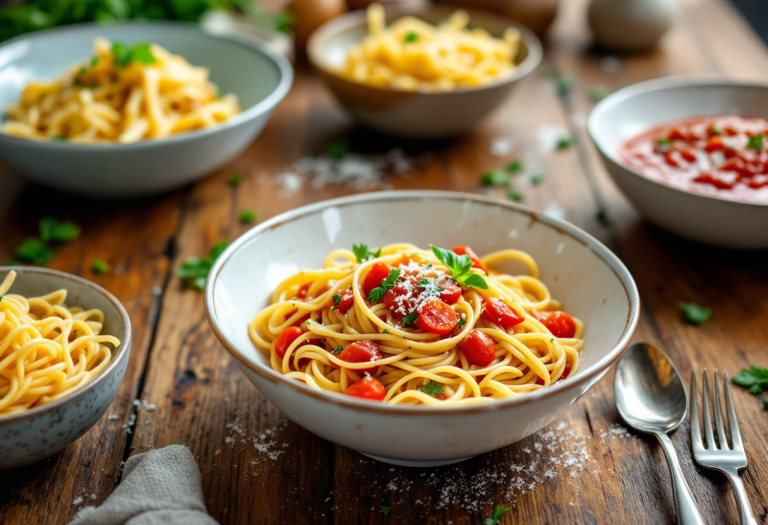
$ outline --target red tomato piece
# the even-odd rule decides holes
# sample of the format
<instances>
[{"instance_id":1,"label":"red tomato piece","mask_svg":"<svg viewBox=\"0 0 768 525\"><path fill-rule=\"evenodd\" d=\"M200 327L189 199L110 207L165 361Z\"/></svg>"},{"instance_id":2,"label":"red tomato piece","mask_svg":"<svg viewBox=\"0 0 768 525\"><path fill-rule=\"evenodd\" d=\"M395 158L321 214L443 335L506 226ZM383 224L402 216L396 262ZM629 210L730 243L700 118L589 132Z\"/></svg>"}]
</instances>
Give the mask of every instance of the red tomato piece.
<instances>
[{"instance_id":1,"label":"red tomato piece","mask_svg":"<svg viewBox=\"0 0 768 525\"><path fill-rule=\"evenodd\" d=\"M362 363L381 360L382 356L381 352L376 344L369 340L363 340L351 343L344 348L339 355L339 359L352 363ZM372 367L365 369L354 369L359 374L367 373L372 375L378 367Z\"/></svg>"},{"instance_id":2,"label":"red tomato piece","mask_svg":"<svg viewBox=\"0 0 768 525\"><path fill-rule=\"evenodd\" d=\"M279 335L275 343L276 354L282 359L290 346L296 339L305 333L302 329L296 326L292 326L282 331Z\"/></svg>"},{"instance_id":3,"label":"red tomato piece","mask_svg":"<svg viewBox=\"0 0 768 525\"><path fill-rule=\"evenodd\" d=\"M354 302L354 297L352 289L346 289L344 290L340 290L337 295L338 295L342 298L339 301L338 305L334 305L333 298L328 305L329 308L335 306L336 311L342 314L346 314L352 306Z\"/></svg>"},{"instance_id":4,"label":"red tomato piece","mask_svg":"<svg viewBox=\"0 0 768 525\"><path fill-rule=\"evenodd\" d=\"M482 367L490 365L495 358L496 349L495 344L491 337L484 333L475 329L470 332L458 345L460 350L471 364Z\"/></svg>"},{"instance_id":5,"label":"red tomato piece","mask_svg":"<svg viewBox=\"0 0 768 525\"><path fill-rule=\"evenodd\" d=\"M450 333L458 323L458 317L454 310L447 304L440 300L435 299L428 302L421 306L416 322L418 328L424 331L436 334L443 335Z\"/></svg>"},{"instance_id":6,"label":"red tomato piece","mask_svg":"<svg viewBox=\"0 0 768 525\"><path fill-rule=\"evenodd\" d=\"M299 299L303 300L307 298L307 294L310 287L311 287L312 283L306 283L302 285L301 285L296 294L297 299Z\"/></svg>"},{"instance_id":7,"label":"red tomato piece","mask_svg":"<svg viewBox=\"0 0 768 525\"><path fill-rule=\"evenodd\" d=\"M523 322L525 318L520 316L510 307L499 298L490 298L485 301L485 308L483 315L486 319L495 324L500 326L506 330L515 326Z\"/></svg>"},{"instance_id":8,"label":"red tomato piece","mask_svg":"<svg viewBox=\"0 0 768 525\"><path fill-rule=\"evenodd\" d=\"M386 396L386 390L382 383L376 379L369 376L367 376L349 386L345 393L345 395L376 401L382 401Z\"/></svg>"},{"instance_id":9,"label":"red tomato piece","mask_svg":"<svg viewBox=\"0 0 768 525\"><path fill-rule=\"evenodd\" d=\"M561 338L570 338L574 337L576 330L576 324L572 317L561 311L555 311L551 312L538 312L537 316L544 326L548 328L551 333L556 337Z\"/></svg>"},{"instance_id":10,"label":"red tomato piece","mask_svg":"<svg viewBox=\"0 0 768 525\"><path fill-rule=\"evenodd\" d=\"M381 287L381 282L388 278L391 269L387 264L381 263L375 263L371 268L364 278L363 283L363 290L365 298L369 296L372 290L375 288Z\"/></svg>"},{"instance_id":11,"label":"red tomato piece","mask_svg":"<svg viewBox=\"0 0 768 525\"><path fill-rule=\"evenodd\" d=\"M676 167L679 167L679 164L677 160L673 154L674 150L670 151L667 151L664 155L665 160L668 165Z\"/></svg>"},{"instance_id":12,"label":"red tomato piece","mask_svg":"<svg viewBox=\"0 0 768 525\"><path fill-rule=\"evenodd\" d=\"M738 134L737 130L735 128L731 127L726 127L724 130L725 133L729 136L734 136Z\"/></svg>"},{"instance_id":13,"label":"red tomato piece","mask_svg":"<svg viewBox=\"0 0 768 525\"><path fill-rule=\"evenodd\" d=\"M677 128L672 130L667 138L672 141L677 140L686 140L686 134L680 129Z\"/></svg>"},{"instance_id":14,"label":"red tomato piece","mask_svg":"<svg viewBox=\"0 0 768 525\"><path fill-rule=\"evenodd\" d=\"M396 285L385 294L384 301L386 306L391 312L395 318L401 319L413 308L413 302L418 294L418 288L411 290L404 284L400 283Z\"/></svg>"},{"instance_id":15,"label":"red tomato piece","mask_svg":"<svg viewBox=\"0 0 768 525\"><path fill-rule=\"evenodd\" d=\"M481 270L486 273L488 273L487 268L481 263L479 258L475 252L471 248L467 246L459 246L452 248L453 252L459 255L468 255L473 262L472 267L477 268Z\"/></svg>"},{"instance_id":16,"label":"red tomato piece","mask_svg":"<svg viewBox=\"0 0 768 525\"><path fill-rule=\"evenodd\" d=\"M703 149L708 152L712 152L717 150L724 149L725 147L722 140L722 137L718 136L714 136L709 139Z\"/></svg>"},{"instance_id":17,"label":"red tomato piece","mask_svg":"<svg viewBox=\"0 0 768 525\"><path fill-rule=\"evenodd\" d=\"M685 149L680 149L678 150L679 152L681 157L688 162L695 162L697 158L695 154L695 153Z\"/></svg>"},{"instance_id":18,"label":"red tomato piece","mask_svg":"<svg viewBox=\"0 0 768 525\"><path fill-rule=\"evenodd\" d=\"M701 174L693 179L693 181L698 183L709 184L719 189L732 189L735 185L735 183L725 181L721 179L715 177L709 174Z\"/></svg>"},{"instance_id":19,"label":"red tomato piece","mask_svg":"<svg viewBox=\"0 0 768 525\"><path fill-rule=\"evenodd\" d=\"M462 289L455 281L444 280L437 283L437 286L444 289L439 294L440 300L450 305L454 304L458 301L462 294Z\"/></svg>"}]
</instances>

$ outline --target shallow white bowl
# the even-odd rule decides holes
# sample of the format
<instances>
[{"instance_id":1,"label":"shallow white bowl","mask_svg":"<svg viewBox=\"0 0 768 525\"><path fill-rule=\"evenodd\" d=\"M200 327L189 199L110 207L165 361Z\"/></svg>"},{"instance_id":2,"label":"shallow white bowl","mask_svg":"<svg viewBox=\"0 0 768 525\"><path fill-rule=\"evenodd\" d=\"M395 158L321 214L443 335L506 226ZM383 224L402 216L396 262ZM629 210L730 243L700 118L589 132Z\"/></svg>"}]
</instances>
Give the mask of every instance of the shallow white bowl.
<instances>
[{"instance_id":1,"label":"shallow white bowl","mask_svg":"<svg viewBox=\"0 0 768 525\"><path fill-rule=\"evenodd\" d=\"M112 360L104 371L86 386L70 395L46 405L34 408L18 414L0 417L0 470L30 464L60 451L86 433L102 416L116 395L128 366L131 343L131 324L125 309L115 297L98 285L73 275L44 268L15 266L11 267L0 267L0 282L12 269L18 273L10 293L32 297L47 294L62 288L68 290L67 305L101 309L106 316L102 333L115 336L122 342L114 351Z\"/></svg>"},{"instance_id":2,"label":"shallow white bowl","mask_svg":"<svg viewBox=\"0 0 768 525\"><path fill-rule=\"evenodd\" d=\"M612 179L643 216L655 224L679 235L698 241L724 247L754 249L768 248L768 204L761 204L737 202L680 190L649 179L622 164L617 155L619 147L627 140L650 128L680 118L726 114L768 118L768 86L738 83L721 80L694 80L679 78L667 78L640 83L620 90L603 100L593 109L588 121L588 130Z\"/></svg>"},{"instance_id":3,"label":"shallow white bowl","mask_svg":"<svg viewBox=\"0 0 768 525\"><path fill-rule=\"evenodd\" d=\"M620 356L635 329L639 313L639 299L635 283L623 263L598 241L576 227L525 207L476 195L430 191L371 193L322 202L279 215L244 234L223 253L210 273L205 292L206 313L214 332L252 383L279 409L293 421L321 437L379 459L398 464L427 466L451 463L514 443L552 422L592 386ZM548 389L515 399L462 408L433 408L421 406L388 406L315 390L270 369L268 358L253 346L248 335L248 323L268 302L269 295L283 279L303 269L321 267L329 251L362 242L374 247L395 242L410 242L420 246L469 244L480 254L511 247L528 251L540 264L542 280L549 286L553 296L563 301L568 311L586 323L582 368L571 378ZM522 268L498 268L518 272Z\"/></svg>"},{"instance_id":4,"label":"shallow white bowl","mask_svg":"<svg viewBox=\"0 0 768 525\"><path fill-rule=\"evenodd\" d=\"M285 58L257 44L231 40L208 34L192 24L160 22L129 22L109 25L87 24L68 26L20 37L0 46L0 112L16 101L29 80L57 78L75 63L92 56L93 38L102 37L127 43L152 42L186 58L191 64L209 68L211 80L224 91L238 96L243 112L223 123L203 130L175 135L166 139L128 144L107 144L89 145L34 141L0 133L0 157L33 180L57 188L86 195L121 198L154 194L174 189L208 174L225 164L246 148L261 131L275 108L289 90L293 77L292 68Z\"/></svg>"}]
</instances>

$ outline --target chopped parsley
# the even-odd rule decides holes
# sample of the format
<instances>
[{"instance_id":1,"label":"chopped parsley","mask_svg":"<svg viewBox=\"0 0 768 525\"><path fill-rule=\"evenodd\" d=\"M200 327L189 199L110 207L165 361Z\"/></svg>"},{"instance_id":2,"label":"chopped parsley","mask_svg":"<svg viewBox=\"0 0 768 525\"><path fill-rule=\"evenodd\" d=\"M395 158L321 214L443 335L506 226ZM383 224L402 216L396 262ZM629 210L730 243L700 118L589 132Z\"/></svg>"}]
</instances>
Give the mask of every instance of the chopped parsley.
<instances>
[{"instance_id":1,"label":"chopped parsley","mask_svg":"<svg viewBox=\"0 0 768 525\"><path fill-rule=\"evenodd\" d=\"M522 202L523 200L523 196L520 192L513 188L509 188L507 194L510 200L517 202Z\"/></svg>"},{"instance_id":2,"label":"chopped parsley","mask_svg":"<svg viewBox=\"0 0 768 525\"><path fill-rule=\"evenodd\" d=\"M554 338L551 338L550 341L551 343L554 342Z\"/></svg>"},{"instance_id":3,"label":"chopped parsley","mask_svg":"<svg viewBox=\"0 0 768 525\"><path fill-rule=\"evenodd\" d=\"M765 137L763 133L759 133L749 137L746 148L750 149L761 150L764 146L764 139Z\"/></svg>"},{"instance_id":4,"label":"chopped parsley","mask_svg":"<svg viewBox=\"0 0 768 525\"><path fill-rule=\"evenodd\" d=\"M387 278L382 280L380 287L375 288L371 291L367 300L373 302L378 302L383 298L387 291L391 289L395 284L401 272L401 269L391 269Z\"/></svg>"},{"instance_id":5,"label":"chopped parsley","mask_svg":"<svg viewBox=\"0 0 768 525\"><path fill-rule=\"evenodd\" d=\"M384 515L384 517L388 517L393 508L389 506L380 505L380 513Z\"/></svg>"},{"instance_id":6,"label":"chopped parsley","mask_svg":"<svg viewBox=\"0 0 768 525\"><path fill-rule=\"evenodd\" d=\"M600 207L596 212L595 216L597 220L601 225L605 227L609 227L611 223L610 224L610 219L608 215L606 210Z\"/></svg>"},{"instance_id":7,"label":"chopped parsley","mask_svg":"<svg viewBox=\"0 0 768 525\"><path fill-rule=\"evenodd\" d=\"M488 289L488 285L483 277L470 271L473 263L469 255L459 255L452 251L432 246L432 250L436 257L450 270L453 277L459 284L469 287L470 286L479 289Z\"/></svg>"},{"instance_id":8,"label":"chopped parsley","mask_svg":"<svg viewBox=\"0 0 768 525\"><path fill-rule=\"evenodd\" d=\"M225 240L220 240L210 249L208 257L203 258L195 257L190 257L180 265L176 272L177 277L182 280L185 284L199 291L204 289L208 274L216 260L227 247L230 243Z\"/></svg>"},{"instance_id":9,"label":"chopped parsley","mask_svg":"<svg viewBox=\"0 0 768 525\"><path fill-rule=\"evenodd\" d=\"M524 168L523 163L519 160L515 159L510 162L505 168L507 172L512 173L518 173L522 172Z\"/></svg>"},{"instance_id":10,"label":"chopped parsley","mask_svg":"<svg viewBox=\"0 0 768 525\"><path fill-rule=\"evenodd\" d=\"M248 209L243 209L240 213L239 218L241 223L248 224L252 223L257 221L257 215L256 211Z\"/></svg>"},{"instance_id":11,"label":"chopped parsley","mask_svg":"<svg viewBox=\"0 0 768 525\"><path fill-rule=\"evenodd\" d=\"M715 134L716 135L723 135L724 133L723 129L713 124L710 128L711 133Z\"/></svg>"},{"instance_id":12,"label":"chopped parsley","mask_svg":"<svg viewBox=\"0 0 768 525\"><path fill-rule=\"evenodd\" d=\"M138 43L131 46L121 42L115 42L112 46L113 63L117 67L125 67L134 61L144 64L152 64L158 61L152 53L150 44L146 43Z\"/></svg>"},{"instance_id":13,"label":"chopped parsley","mask_svg":"<svg viewBox=\"0 0 768 525\"><path fill-rule=\"evenodd\" d=\"M339 304L342 298L343 297L339 294L336 294L332 296L332 302L333 300L334 307L338 307Z\"/></svg>"},{"instance_id":14,"label":"chopped parsley","mask_svg":"<svg viewBox=\"0 0 768 525\"><path fill-rule=\"evenodd\" d=\"M503 171L499 170L489 170L484 173L481 178L481 184L488 186L503 186L509 184L509 175Z\"/></svg>"},{"instance_id":15,"label":"chopped parsley","mask_svg":"<svg viewBox=\"0 0 768 525\"><path fill-rule=\"evenodd\" d=\"M428 279L426 278L422 278L420 282L416 286L421 289L424 290L429 287L433 289L434 291L441 292L445 289L435 284L430 283Z\"/></svg>"},{"instance_id":16,"label":"chopped parsley","mask_svg":"<svg viewBox=\"0 0 768 525\"><path fill-rule=\"evenodd\" d=\"M91 270L93 273L102 274L108 273L110 270L110 265L106 262L102 260L97 258L92 261Z\"/></svg>"},{"instance_id":17,"label":"chopped parsley","mask_svg":"<svg viewBox=\"0 0 768 525\"><path fill-rule=\"evenodd\" d=\"M405 326L412 324L415 322L418 316L415 312L414 312L407 314L402 320L402 325Z\"/></svg>"},{"instance_id":18,"label":"chopped parsley","mask_svg":"<svg viewBox=\"0 0 768 525\"><path fill-rule=\"evenodd\" d=\"M679 302L678 304L686 320L692 324L700 326L709 320L713 312L711 308L703 307L694 303Z\"/></svg>"},{"instance_id":19,"label":"chopped parsley","mask_svg":"<svg viewBox=\"0 0 768 525\"><path fill-rule=\"evenodd\" d=\"M339 346L332 351L333 354L338 355L339 355L344 348L343 344L342 346Z\"/></svg>"},{"instance_id":20,"label":"chopped parsley","mask_svg":"<svg viewBox=\"0 0 768 525\"><path fill-rule=\"evenodd\" d=\"M443 394L444 389L440 384L432 380L431 380L426 384L419 389L423 392L434 397L437 397Z\"/></svg>"},{"instance_id":21,"label":"chopped parsley","mask_svg":"<svg viewBox=\"0 0 768 525\"><path fill-rule=\"evenodd\" d=\"M502 504L496 506L493 513L491 517L485 519L484 525L499 525L501 522L501 518L512 509Z\"/></svg>"},{"instance_id":22,"label":"chopped parsley","mask_svg":"<svg viewBox=\"0 0 768 525\"><path fill-rule=\"evenodd\" d=\"M389 332L389 330L385 328L382 333L384 334L388 334Z\"/></svg>"},{"instance_id":23,"label":"chopped parsley","mask_svg":"<svg viewBox=\"0 0 768 525\"><path fill-rule=\"evenodd\" d=\"M228 184L233 187L237 187L237 186L241 185L244 179L241 173L235 173L230 176L228 180Z\"/></svg>"},{"instance_id":24,"label":"chopped parsley","mask_svg":"<svg viewBox=\"0 0 768 525\"><path fill-rule=\"evenodd\" d=\"M79 237L81 231L80 227L70 221L59 221L52 217L45 217L39 221L39 228L40 238L45 242L53 241L56 242L65 242L73 240Z\"/></svg>"},{"instance_id":25,"label":"chopped parsley","mask_svg":"<svg viewBox=\"0 0 768 525\"><path fill-rule=\"evenodd\" d=\"M406 35L403 40L404 43L410 43L418 41L420 38L420 34L414 31L409 31Z\"/></svg>"},{"instance_id":26,"label":"chopped parsley","mask_svg":"<svg viewBox=\"0 0 768 525\"><path fill-rule=\"evenodd\" d=\"M668 138L663 137L656 140L656 147L659 152L667 152L671 150L672 145L672 141Z\"/></svg>"},{"instance_id":27,"label":"chopped parsley","mask_svg":"<svg viewBox=\"0 0 768 525\"><path fill-rule=\"evenodd\" d=\"M546 178L546 174L541 172L537 172L539 173L535 173L530 176L530 183L533 185L537 185L544 181Z\"/></svg>"},{"instance_id":28,"label":"chopped parsley","mask_svg":"<svg viewBox=\"0 0 768 525\"><path fill-rule=\"evenodd\" d=\"M555 80L555 85L557 94L563 96L568 94L571 90L573 86L573 81L566 77L560 76Z\"/></svg>"},{"instance_id":29,"label":"chopped parsley","mask_svg":"<svg viewBox=\"0 0 768 525\"><path fill-rule=\"evenodd\" d=\"M459 319L457 324L456 327L460 329L461 328L466 324L466 320L462 318L460 319Z\"/></svg>"},{"instance_id":30,"label":"chopped parsley","mask_svg":"<svg viewBox=\"0 0 768 525\"><path fill-rule=\"evenodd\" d=\"M340 160L344 158L350 151L350 146L347 140L341 139L332 142L327 145L326 150L326 154L330 157L336 160Z\"/></svg>"},{"instance_id":31,"label":"chopped parsley","mask_svg":"<svg viewBox=\"0 0 768 525\"><path fill-rule=\"evenodd\" d=\"M562 150L570 148L573 145L575 141L576 140L572 137L562 137L560 138L559 138L556 144L556 149L558 150Z\"/></svg>"},{"instance_id":32,"label":"chopped parsley","mask_svg":"<svg viewBox=\"0 0 768 525\"><path fill-rule=\"evenodd\" d=\"M599 102L608 96L609 92L605 85L597 85L590 90L589 97L593 102Z\"/></svg>"},{"instance_id":33,"label":"chopped parsley","mask_svg":"<svg viewBox=\"0 0 768 525\"><path fill-rule=\"evenodd\" d=\"M53 141L63 142L67 142L68 140L66 136L64 135L57 135L52 138Z\"/></svg>"},{"instance_id":34,"label":"chopped parsley","mask_svg":"<svg viewBox=\"0 0 768 525\"><path fill-rule=\"evenodd\" d=\"M35 238L28 238L17 247L15 254L16 258L21 262L32 263L40 265L50 262L54 254L50 247L42 240Z\"/></svg>"},{"instance_id":35,"label":"chopped parsley","mask_svg":"<svg viewBox=\"0 0 768 525\"><path fill-rule=\"evenodd\" d=\"M760 394L768 389L768 369L752 365L747 369L743 369L732 378L733 383L748 389L751 394L756 395Z\"/></svg>"},{"instance_id":36,"label":"chopped parsley","mask_svg":"<svg viewBox=\"0 0 768 525\"><path fill-rule=\"evenodd\" d=\"M355 256L358 263L361 264L367 261L381 256L381 248L375 252L370 252L368 245L362 244L353 244L352 251Z\"/></svg>"}]
</instances>

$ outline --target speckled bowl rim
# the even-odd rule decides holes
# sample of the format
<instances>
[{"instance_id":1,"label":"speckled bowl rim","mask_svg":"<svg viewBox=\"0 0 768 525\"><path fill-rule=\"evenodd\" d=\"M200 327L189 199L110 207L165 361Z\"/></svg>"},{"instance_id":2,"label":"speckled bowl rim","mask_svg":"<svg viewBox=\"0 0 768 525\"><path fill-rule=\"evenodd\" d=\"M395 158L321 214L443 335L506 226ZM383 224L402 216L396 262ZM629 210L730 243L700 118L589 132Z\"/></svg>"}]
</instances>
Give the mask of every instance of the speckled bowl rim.
<instances>
[{"instance_id":1,"label":"speckled bowl rim","mask_svg":"<svg viewBox=\"0 0 768 525\"><path fill-rule=\"evenodd\" d=\"M163 30L193 33L207 39L223 41L229 44L242 47L263 55L274 63L278 70L280 77L276 88L264 99L227 120L210 127L170 136L162 139L146 140L128 144L82 144L32 140L0 132L0 137L4 140L14 143L28 144L33 143L45 148L56 148L68 151L97 151L102 152L160 148L176 143L201 139L213 134L220 133L228 129L242 126L262 116L276 107L288 93L293 81L293 68L286 58L262 44L243 39L226 37L209 33L196 24L179 21L163 21L139 20L103 25L106 31L116 28L151 28L159 31ZM50 35L64 33L75 33L82 30L103 26L97 23L80 23L35 32L14 38L0 45L0 54L9 47L28 40L45 39ZM12 66L19 58L4 63L0 69ZM5 113L5 108L0 108L1 112Z\"/></svg>"},{"instance_id":2,"label":"speckled bowl rim","mask_svg":"<svg viewBox=\"0 0 768 525\"><path fill-rule=\"evenodd\" d=\"M597 150L606 158L650 186L654 186L668 193L692 196L703 200L716 202L736 207L743 207L768 208L768 203L748 202L721 198L680 189L643 176L639 172L620 161L616 151L607 151L602 148L593 131L598 127L596 120L602 115L610 111L616 106L642 94L665 91L671 88L699 87L730 88L754 88L768 90L768 84L756 82L743 82L705 75L693 78L677 76L668 77L641 82L621 89L611 94L596 105L590 113L587 123L587 129L591 139ZM701 108L705 117L707 108Z\"/></svg>"},{"instance_id":3,"label":"speckled bowl rim","mask_svg":"<svg viewBox=\"0 0 768 525\"><path fill-rule=\"evenodd\" d=\"M458 10L465 10L470 16L470 21L474 15L498 19L500 22L516 28L521 32L521 38L528 48L528 55L515 69L512 75L495 82L475 87L465 87L439 92L428 92L405 90L388 87L373 86L356 82L340 75L324 63L319 49L324 42L343 31L366 25L366 10L351 11L330 20L319 27L310 35L307 45L307 55L312 66L333 77L348 84L365 88L375 91L409 95L436 96L448 96L455 94L481 92L514 82L526 76L539 65L543 57L543 47L539 38L528 28L515 20L484 10L441 4L433 4L421 6L404 6L395 4L385 6L386 17L418 16L422 14L435 12L449 14Z\"/></svg>"},{"instance_id":4,"label":"speckled bowl rim","mask_svg":"<svg viewBox=\"0 0 768 525\"><path fill-rule=\"evenodd\" d=\"M638 289L630 272L618 257L603 244L588 233L565 221L547 215L530 207L490 197L467 193L433 190L403 190L366 193L322 201L285 212L261 223L242 235L225 250L211 269L204 292L204 300L206 316L214 333L226 350L240 363L267 381L287 387L302 395L353 410L394 415L433 416L471 414L504 409L536 402L576 388L605 373L619 358L627 346L637 327L640 313L640 299ZM217 318L214 292L219 275L231 257L245 244L266 231L277 229L288 223L331 207L342 207L372 202L401 201L405 200L451 200L511 209L515 212L529 215L532 222L539 222L572 238L589 249L612 269L625 291L629 305L624 331L616 344L591 366L580 370L577 374L548 388L521 396L465 407L441 407L398 405L390 406L323 391L318 391L298 381L288 378L265 365L248 358L226 335Z\"/></svg>"},{"instance_id":5,"label":"speckled bowl rim","mask_svg":"<svg viewBox=\"0 0 768 525\"><path fill-rule=\"evenodd\" d=\"M23 266L0 266L0 272L11 271L16 271L18 280L23 274L40 275L51 275L73 282L74 286L90 288L103 296L116 308L119 313L122 326L120 335L116 336L121 340L121 344L113 351L113 358L104 371L81 389L65 397L42 406L35 407L19 413L0 417L0 427L7 424L34 417L53 411L66 404L72 403L80 399L99 384L104 381L116 370L131 346L132 332L130 319L123 305L109 292L100 286L81 277L71 274L47 268Z\"/></svg>"}]
</instances>

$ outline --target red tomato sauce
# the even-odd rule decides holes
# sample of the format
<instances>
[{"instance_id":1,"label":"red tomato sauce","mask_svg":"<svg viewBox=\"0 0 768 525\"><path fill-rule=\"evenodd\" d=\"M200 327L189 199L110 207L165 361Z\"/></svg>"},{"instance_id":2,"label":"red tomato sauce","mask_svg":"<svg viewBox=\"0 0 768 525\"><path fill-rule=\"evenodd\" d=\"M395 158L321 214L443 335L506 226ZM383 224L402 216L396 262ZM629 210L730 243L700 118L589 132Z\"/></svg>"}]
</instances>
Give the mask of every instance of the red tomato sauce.
<instances>
[{"instance_id":1,"label":"red tomato sauce","mask_svg":"<svg viewBox=\"0 0 768 525\"><path fill-rule=\"evenodd\" d=\"M647 178L684 191L730 200L755 203L768 203L768 119L734 116L719 116L685 119L671 122L651 129L629 140L620 147L618 154L623 163Z\"/></svg>"}]
</instances>

